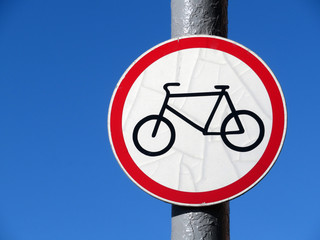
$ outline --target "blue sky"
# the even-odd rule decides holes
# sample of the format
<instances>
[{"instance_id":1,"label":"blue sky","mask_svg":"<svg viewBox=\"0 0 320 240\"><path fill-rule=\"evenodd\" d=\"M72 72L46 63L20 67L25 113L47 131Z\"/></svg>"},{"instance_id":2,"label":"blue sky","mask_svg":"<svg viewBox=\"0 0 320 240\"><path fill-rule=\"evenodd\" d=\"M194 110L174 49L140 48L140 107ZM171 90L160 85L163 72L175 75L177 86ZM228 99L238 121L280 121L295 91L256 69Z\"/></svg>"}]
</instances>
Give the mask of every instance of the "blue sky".
<instances>
[{"instance_id":1,"label":"blue sky","mask_svg":"<svg viewBox=\"0 0 320 240\"><path fill-rule=\"evenodd\" d=\"M170 38L170 1L77 1L69 0L43 1L1 0L0 6L0 240L40 240L165 239L170 239L171 225L171 205L157 200L139 189L123 172L115 159L108 140L107 125L108 106L115 86L124 71L139 55L155 45ZM319 221L320 207L318 139L320 109L318 105L320 84L318 60L320 53L320 2L316 0L271 0L267 2L248 0L244 1L229 1L229 38L242 44L254 51L268 64L280 82L287 102L288 118L288 130L283 149L278 160L267 176L253 189L231 202L231 238L239 240L288 239L298 239L315 240L320 239Z\"/></svg>"}]
</instances>

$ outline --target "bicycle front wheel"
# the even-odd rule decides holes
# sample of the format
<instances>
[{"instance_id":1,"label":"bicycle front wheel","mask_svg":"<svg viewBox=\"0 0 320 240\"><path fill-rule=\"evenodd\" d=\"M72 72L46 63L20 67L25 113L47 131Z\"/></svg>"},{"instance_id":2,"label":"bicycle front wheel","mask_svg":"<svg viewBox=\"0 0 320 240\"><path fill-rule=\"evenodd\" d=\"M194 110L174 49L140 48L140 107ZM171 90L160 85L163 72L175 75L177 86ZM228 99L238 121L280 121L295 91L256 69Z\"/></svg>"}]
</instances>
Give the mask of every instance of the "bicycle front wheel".
<instances>
[{"instance_id":1,"label":"bicycle front wheel","mask_svg":"<svg viewBox=\"0 0 320 240\"><path fill-rule=\"evenodd\" d=\"M244 152L250 151L257 147L262 141L264 136L265 130L263 122L259 116L252 112L247 110L240 110L229 114L222 123L221 128L221 135L222 139L227 146L235 151ZM237 127L236 132L233 128ZM240 128L239 123L241 126Z\"/></svg>"},{"instance_id":2,"label":"bicycle front wheel","mask_svg":"<svg viewBox=\"0 0 320 240\"><path fill-rule=\"evenodd\" d=\"M173 124L166 118L158 115L151 115L144 118L138 122L134 129L133 134L133 141L137 149L142 153L148 156L158 156L163 154L170 150L175 140L175 132ZM158 129L157 133L153 138L152 134L157 121L160 121L159 129Z\"/></svg>"}]
</instances>

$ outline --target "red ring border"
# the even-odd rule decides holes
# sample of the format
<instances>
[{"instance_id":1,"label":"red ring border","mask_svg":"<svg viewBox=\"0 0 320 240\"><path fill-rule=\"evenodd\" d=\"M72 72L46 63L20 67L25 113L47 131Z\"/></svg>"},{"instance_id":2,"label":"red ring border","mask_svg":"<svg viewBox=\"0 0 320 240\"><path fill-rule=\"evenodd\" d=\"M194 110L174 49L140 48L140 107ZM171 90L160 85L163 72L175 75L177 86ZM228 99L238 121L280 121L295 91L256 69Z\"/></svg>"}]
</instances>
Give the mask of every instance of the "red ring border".
<instances>
[{"instance_id":1,"label":"red ring border","mask_svg":"<svg viewBox=\"0 0 320 240\"><path fill-rule=\"evenodd\" d=\"M164 201L180 205L198 206L215 204L232 199L242 194L250 189L260 181L267 173L273 165L277 158L281 149L284 140L286 128L286 111L284 98L278 82L272 72L262 60L251 51L239 44L224 38L211 36L192 36L183 38L173 39L158 45L146 52L131 65L121 78L115 91L110 104L109 115L109 134L111 143L115 154L120 165L130 178L142 189L155 197ZM164 56L171 53L190 48L208 48L222 51L230 54L241 60L249 66L258 76L263 83L269 95L271 103L273 115L273 124L270 139L266 148L262 156L255 166L245 175L236 181L222 188L210 191L202 192L187 192L175 190L164 186L156 182L141 171L131 157L126 147L122 131L122 113L126 98L134 82L145 69L154 62Z\"/></svg>"}]
</instances>

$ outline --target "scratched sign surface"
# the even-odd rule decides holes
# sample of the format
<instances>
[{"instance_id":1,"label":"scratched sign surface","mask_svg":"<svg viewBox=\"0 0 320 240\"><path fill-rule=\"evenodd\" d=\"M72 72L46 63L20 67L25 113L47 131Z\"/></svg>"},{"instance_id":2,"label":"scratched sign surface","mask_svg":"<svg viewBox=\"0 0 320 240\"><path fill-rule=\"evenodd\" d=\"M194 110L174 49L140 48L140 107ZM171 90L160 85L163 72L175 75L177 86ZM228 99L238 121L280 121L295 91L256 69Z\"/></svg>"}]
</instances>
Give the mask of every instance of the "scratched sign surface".
<instances>
[{"instance_id":1,"label":"scratched sign surface","mask_svg":"<svg viewBox=\"0 0 320 240\"><path fill-rule=\"evenodd\" d=\"M213 204L231 199L243 193L255 185L269 170L278 156L283 141L286 124L286 114L284 100L278 83L268 67L254 54L240 45L225 39L205 36L169 40L143 54L123 75L114 93L109 113L109 127L110 137L115 154L122 168L137 185L152 195L167 202L183 205L204 205ZM280 124L276 124L275 119L279 119Z\"/></svg>"}]
</instances>

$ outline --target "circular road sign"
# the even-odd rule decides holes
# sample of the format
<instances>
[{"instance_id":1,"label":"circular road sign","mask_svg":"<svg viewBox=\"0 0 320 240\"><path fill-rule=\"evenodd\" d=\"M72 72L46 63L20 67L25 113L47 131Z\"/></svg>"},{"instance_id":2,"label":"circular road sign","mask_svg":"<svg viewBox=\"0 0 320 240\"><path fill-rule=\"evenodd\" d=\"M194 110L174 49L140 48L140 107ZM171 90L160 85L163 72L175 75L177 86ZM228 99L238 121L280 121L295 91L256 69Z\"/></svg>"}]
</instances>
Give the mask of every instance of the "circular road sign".
<instances>
[{"instance_id":1,"label":"circular road sign","mask_svg":"<svg viewBox=\"0 0 320 240\"><path fill-rule=\"evenodd\" d=\"M279 83L267 65L254 53L238 43L219 37L199 35L173 39L160 44L147 51L134 62L122 76L114 92L109 110L109 137L116 157L121 167L133 182L149 194L164 201L179 205L196 206L210 205L226 201L241 195L259 182L267 173L273 165L282 147L286 129L286 110L284 98Z\"/></svg>"}]
</instances>

